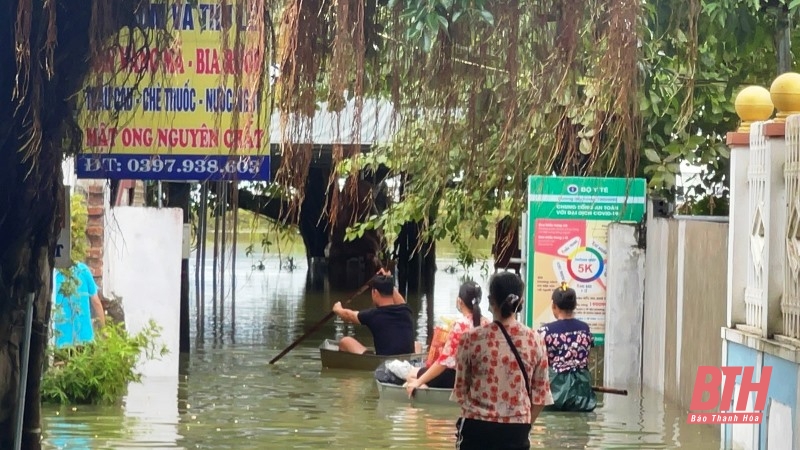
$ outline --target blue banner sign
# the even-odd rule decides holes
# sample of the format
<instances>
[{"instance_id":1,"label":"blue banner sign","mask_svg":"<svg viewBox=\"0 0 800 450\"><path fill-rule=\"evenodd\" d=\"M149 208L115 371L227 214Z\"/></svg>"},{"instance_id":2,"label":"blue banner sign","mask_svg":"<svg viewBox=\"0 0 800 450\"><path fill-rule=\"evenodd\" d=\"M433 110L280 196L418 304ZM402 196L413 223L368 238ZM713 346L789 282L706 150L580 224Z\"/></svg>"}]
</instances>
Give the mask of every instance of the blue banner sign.
<instances>
[{"instance_id":1,"label":"blue banner sign","mask_svg":"<svg viewBox=\"0 0 800 450\"><path fill-rule=\"evenodd\" d=\"M80 154L76 160L78 178L112 179L164 180L177 181L213 181L228 180L251 181L270 181L270 158L266 156L224 156L184 155L98 154Z\"/></svg>"}]
</instances>

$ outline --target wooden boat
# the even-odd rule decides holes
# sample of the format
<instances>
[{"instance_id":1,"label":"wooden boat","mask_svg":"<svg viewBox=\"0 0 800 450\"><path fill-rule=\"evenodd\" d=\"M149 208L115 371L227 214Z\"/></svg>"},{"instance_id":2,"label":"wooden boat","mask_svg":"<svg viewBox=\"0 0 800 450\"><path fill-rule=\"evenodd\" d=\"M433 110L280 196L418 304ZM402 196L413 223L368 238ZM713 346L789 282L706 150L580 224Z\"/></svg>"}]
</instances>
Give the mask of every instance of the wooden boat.
<instances>
[{"instance_id":1,"label":"wooden boat","mask_svg":"<svg viewBox=\"0 0 800 450\"><path fill-rule=\"evenodd\" d=\"M357 354L339 351L338 345L338 341L326 339L319 347L322 366L325 368L373 371L383 362L389 360L405 360L413 362L420 362L425 360L427 353L417 353L387 356L380 356L373 354Z\"/></svg>"},{"instance_id":2,"label":"wooden boat","mask_svg":"<svg viewBox=\"0 0 800 450\"><path fill-rule=\"evenodd\" d=\"M380 400L389 400L403 402L409 402L413 404L426 404L446 406L458 406L458 404L450 400L452 389L432 388L424 388L416 389L412 398L410 400L404 386L387 383L383 383L376 380Z\"/></svg>"}]
</instances>

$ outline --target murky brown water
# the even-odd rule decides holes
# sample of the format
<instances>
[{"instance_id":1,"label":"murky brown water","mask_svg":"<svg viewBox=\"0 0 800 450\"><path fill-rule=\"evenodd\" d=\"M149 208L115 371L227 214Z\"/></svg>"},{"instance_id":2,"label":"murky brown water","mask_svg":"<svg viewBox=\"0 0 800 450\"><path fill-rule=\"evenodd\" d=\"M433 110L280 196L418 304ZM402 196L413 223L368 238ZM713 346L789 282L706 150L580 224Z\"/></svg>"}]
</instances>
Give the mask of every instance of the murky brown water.
<instances>
[{"instance_id":1,"label":"murky brown water","mask_svg":"<svg viewBox=\"0 0 800 450\"><path fill-rule=\"evenodd\" d=\"M252 270L253 261L243 255L239 256L235 319L231 313L229 298L223 320L215 320L210 299L206 303L205 338L198 338L193 322L193 349L183 365L185 374L175 379L149 379L131 386L123 406L111 407L44 408L45 449L205 448L222 449L306 448L357 449L365 448L453 448L457 407L413 407L400 403L379 401L371 373L325 370L320 367L318 347L322 340L350 332L353 328L334 321L271 367L267 362L329 311L332 304L347 295L332 294L306 286L305 260L301 258L295 271L280 270L277 258L268 260L264 271ZM700 449L719 448L718 428L683 424L686 413L664 404L659 397L648 392L643 396L605 396L602 407L592 414L553 414L541 416L532 433L533 448L680 448ZM434 293L433 316L455 313L454 300L463 272L449 273L443 269L455 263L441 260ZM428 331L427 296L409 296L411 307L419 312L418 329L419 340L424 341ZM486 279L478 268L470 275L485 284ZM368 338L369 332L356 327L354 336ZM355 304L356 309L368 306L366 295ZM211 274L205 277L210 292Z\"/></svg>"}]
</instances>

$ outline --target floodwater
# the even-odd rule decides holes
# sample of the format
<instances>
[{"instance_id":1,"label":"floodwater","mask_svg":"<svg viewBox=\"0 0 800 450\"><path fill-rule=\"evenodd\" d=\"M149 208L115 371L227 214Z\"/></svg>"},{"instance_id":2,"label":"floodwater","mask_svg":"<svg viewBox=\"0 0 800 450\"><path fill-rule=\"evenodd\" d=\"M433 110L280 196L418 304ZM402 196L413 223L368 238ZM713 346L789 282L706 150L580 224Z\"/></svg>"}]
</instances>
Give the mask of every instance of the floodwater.
<instances>
[{"instance_id":1,"label":"floodwater","mask_svg":"<svg viewBox=\"0 0 800 450\"><path fill-rule=\"evenodd\" d=\"M322 286L307 286L305 259L300 257L295 270L282 269L277 257L267 258L264 270L255 269L257 262L243 253L237 257L237 290L234 315L229 294L222 305L211 302L211 263L207 263L205 317L203 335L197 335L196 310L192 301L192 353L181 358L182 374L175 378L145 378L141 384L132 384L122 406L44 407L44 449L208 448L213 449L302 449L453 448L457 407L421 406L379 401L371 373L321 369L318 348L323 339L352 333L359 338L368 338L369 331L332 321L274 365L267 362L331 310L332 303L347 298L347 293L330 293ZM591 414L544 414L532 430L532 447L549 449L572 448L682 448L699 449L720 448L718 427L685 424L685 412L664 403L658 395L649 393L624 397L605 395L601 407ZM464 272L443 270L456 263L440 259L433 295L409 295L409 303L418 314L418 339L424 342L430 330L429 314L436 317L455 313L454 299ZM469 275L486 286L486 273L477 268ZM366 295L353 302L356 309L367 307L369 301Z\"/></svg>"}]
</instances>

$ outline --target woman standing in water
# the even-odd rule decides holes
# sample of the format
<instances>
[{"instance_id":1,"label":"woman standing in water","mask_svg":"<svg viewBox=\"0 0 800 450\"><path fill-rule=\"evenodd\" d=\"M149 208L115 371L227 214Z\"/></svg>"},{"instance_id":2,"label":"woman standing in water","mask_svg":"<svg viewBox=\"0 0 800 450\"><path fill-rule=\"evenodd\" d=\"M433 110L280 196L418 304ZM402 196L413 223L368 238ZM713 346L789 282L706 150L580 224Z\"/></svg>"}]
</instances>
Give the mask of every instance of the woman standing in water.
<instances>
[{"instance_id":1,"label":"woman standing in water","mask_svg":"<svg viewBox=\"0 0 800 450\"><path fill-rule=\"evenodd\" d=\"M523 284L519 276L509 272L502 272L491 276L489 290L490 309L495 320L492 324L468 331L461 336L456 359L456 382L452 397L461 405L461 416L457 423L457 449L529 449L531 425L545 406L553 403L548 380L548 362L545 344L541 335L515 320L522 304Z\"/></svg>"},{"instance_id":2,"label":"woman standing in water","mask_svg":"<svg viewBox=\"0 0 800 450\"><path fill-rule=\"evenodd\" d=\"M592 389L591 376L588 369L588 358L590 350L595 344L588 324L574 317L577 301L576 291L568 287L564 281L552 294L552 311L556 321L543 325L539 330L543 335L547 348L550 370L550 380L554 403L548 410L584 412L594 411L596 405L596 396Z\"/></svg>"},{"instance_id":3,"label":"woman standing in water","mask_svg":"<svg viewBox=\"0 0 800 450\"><path fill-rule=\"evenodd\" d=\"M488 324L488 320L482 317L479 304L482 296L481 286L471 280L461 285L456 303L456 307L462 315L453 325L437 358L429 367L424 367L409 375L407 379L406 388L410 396L413 394L414 389L426 386L433 388L441 388L452 389L455 383L456 371L456 351L462 334L474 327Z\"/></svg>"}]
</instances>

